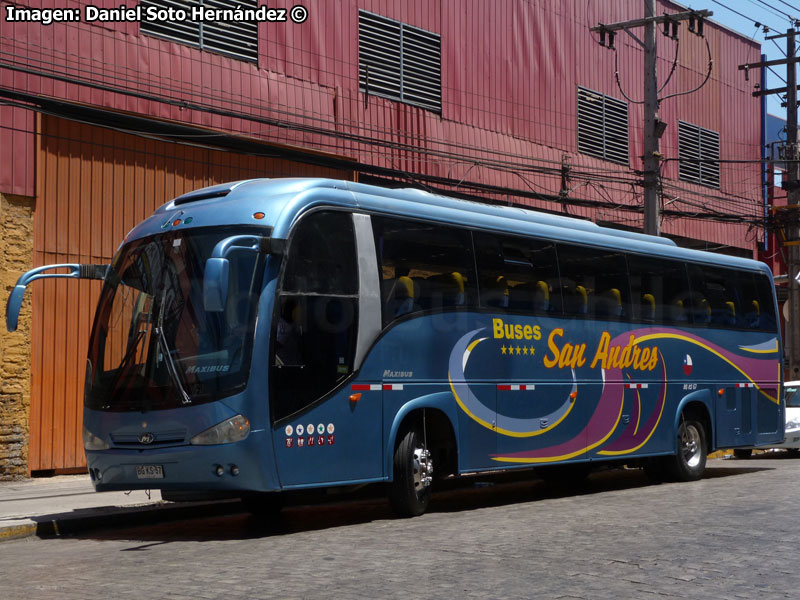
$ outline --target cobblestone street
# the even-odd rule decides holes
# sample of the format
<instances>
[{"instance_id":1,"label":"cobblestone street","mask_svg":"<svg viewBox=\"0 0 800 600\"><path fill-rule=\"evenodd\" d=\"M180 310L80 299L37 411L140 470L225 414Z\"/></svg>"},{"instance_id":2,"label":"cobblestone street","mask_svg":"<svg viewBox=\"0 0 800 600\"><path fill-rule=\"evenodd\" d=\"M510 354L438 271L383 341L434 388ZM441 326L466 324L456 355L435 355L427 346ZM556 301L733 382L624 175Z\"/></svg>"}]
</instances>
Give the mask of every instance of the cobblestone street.
<instances>
[{"instance_id":1,"label":"cobblestone street","mask_svg":"<svg viewBox=\"0 0 800 600\"><path fill-rule=\"evenodd\" d=\"M613 471L594 474L584 488L567 491L534 479L492 484L481 478L478 489L463 489L436 494L429 513L416 519L396 519L381 499L287 508L279 524L261 525L243 514L143 528L99 532L73 538L20 540L0 544L0 585L4 598L58 599L157 598L473 598L797 598L800 576L796 566L796 499L800 493L800 462L776 454L745 461L710 460L706 478L696 483L649 485L640 471Z\"/></svg>"}]
</instances>

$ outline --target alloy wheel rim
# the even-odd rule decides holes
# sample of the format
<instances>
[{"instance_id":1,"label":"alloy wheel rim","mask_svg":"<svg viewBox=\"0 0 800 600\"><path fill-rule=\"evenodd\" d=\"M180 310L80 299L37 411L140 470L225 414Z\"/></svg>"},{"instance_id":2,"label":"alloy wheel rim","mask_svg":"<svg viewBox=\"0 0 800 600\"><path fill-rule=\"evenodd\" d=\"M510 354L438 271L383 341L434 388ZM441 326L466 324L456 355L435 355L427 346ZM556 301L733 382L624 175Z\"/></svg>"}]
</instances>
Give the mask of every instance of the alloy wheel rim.
<instances>
[{"instance_id":1,"label":"alloy wheel rim","mask_svg":"<svg viewBox=\"0 0 800 600\"><path fill-rule=\"evenodd\" d=\"M682 444L682 451L685 463L688 467L693 468L697 467L701 461L700 440L700 435L697 429L692 425L683 427L681 438Z\"/></svg>"},{"instance_id":2,"label":"alloy wheel rim","mask_svg":"<svg viewBox=\"0 0 800 600\"><path fill-rule=\"evenodd\" d=\"M415 448L413 452L412 466L414 489L418 494L423 492L429 488L432 482L433 465L430 451L424 448Z\"/></svg>"}]
</instances>

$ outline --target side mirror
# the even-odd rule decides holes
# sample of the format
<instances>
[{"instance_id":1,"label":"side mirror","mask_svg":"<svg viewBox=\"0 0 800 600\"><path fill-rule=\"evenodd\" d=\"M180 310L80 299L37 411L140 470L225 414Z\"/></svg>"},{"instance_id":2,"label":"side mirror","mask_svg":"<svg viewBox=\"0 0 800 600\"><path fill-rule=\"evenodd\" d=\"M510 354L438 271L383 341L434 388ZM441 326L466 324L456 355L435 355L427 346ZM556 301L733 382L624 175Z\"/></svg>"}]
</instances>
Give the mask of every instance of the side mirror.
<instances>
[{"instance_id":1,"label":"side mirror","mask_svg":"<svg viewBox=\"0 0 800 600\"><path fill-rule=\"evenodd\" d=\"M229 262L226 256L235 251L262 253L272 253L271 239L253 235L236 235L224 239L217 243L205 265L203 285L203 301L204 309L208 312L220 312L225 309L228 291L229 273Z\"/></svg>"},{"instance_id":2,"label":"side mirror","mask_svg":"<svg viewBox=\"0 0 800 600\"><path fill-rule=\"evenodd\" d=\"M104 280L108 267L107 265L80 264L70 263L68 264L54 264L35 268L22 275L18 280L7 301L6 314L6 323L7 331L12 332L16 330L18 323L18 319L27 285L38 279L56 278L89 279ZM56 269L68 269L69 273L51 273L47 272Z\"/></svg>"}]
</instances>

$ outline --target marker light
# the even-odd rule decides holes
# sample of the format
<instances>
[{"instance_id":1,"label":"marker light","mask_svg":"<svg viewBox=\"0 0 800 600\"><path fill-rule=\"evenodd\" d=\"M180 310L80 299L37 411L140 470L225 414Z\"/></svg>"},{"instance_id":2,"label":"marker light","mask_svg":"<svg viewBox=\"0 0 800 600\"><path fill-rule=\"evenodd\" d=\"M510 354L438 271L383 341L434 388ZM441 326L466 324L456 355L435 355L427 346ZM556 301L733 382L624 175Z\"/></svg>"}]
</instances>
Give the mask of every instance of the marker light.
<instances>
[{"instance_id":1,"label":"marker light","mask_svg":"<svg viewBox=\"0 0 800 600\"><path fill-rule=\"evenodd\" d=\"M259 220L263 219L265 217L265 213L261 212L257 212L253 214L253 218Z\"/></svg>"},{"instance_id":2,"label":"marker light","mask_svg":"<svg viewBox=\"0 0 800 600\"><path fill-rule=\"evenodd\" d=\"M173 226L177 226L181 223L181 219L175 219L172 223Z\"/></svg>"},{"instance_id":3,"label":"marker light","mask_svg":"<svg viewBox=\"0 0 800 600\"><path fill-rule=\"evenodd\" d=\"M356 402L360 401L361 397L361 395L360 393L350 394L349 399L350 401L355 403Z\"/></svg>"},{"instance_id":4,"label":"marker light","mask_svg":"<svg viewBox=\"0 0 800 600\"><path fill-rule=\"evenodd\" d=\"M249 435L250 429L250 420L239 414L220 423L193 437L189 442L194 445L212 445L238 442L244 439Z\"/></svg>"},{"instance_id":5,"label":"marker light","mask_svg":"<svg viewBox=\"0 0 800 600\"><path fill-rule=\"evenodd\" d=\"M234 476L234 477L239 475L240 471L239 467L236 465L232 465L230 471L232 476Z\"/></svg>"},{"instance_id":6,"label":"marker light","mask_svg":"<svg viewBox=\"0 0 800 600\"><path fill-rule=\"evenodd\" d=\"M215 474L219 477L222 477L224 474L224 469L221 465L217 465L215 470Z\"/></svg>"}]
</instances>

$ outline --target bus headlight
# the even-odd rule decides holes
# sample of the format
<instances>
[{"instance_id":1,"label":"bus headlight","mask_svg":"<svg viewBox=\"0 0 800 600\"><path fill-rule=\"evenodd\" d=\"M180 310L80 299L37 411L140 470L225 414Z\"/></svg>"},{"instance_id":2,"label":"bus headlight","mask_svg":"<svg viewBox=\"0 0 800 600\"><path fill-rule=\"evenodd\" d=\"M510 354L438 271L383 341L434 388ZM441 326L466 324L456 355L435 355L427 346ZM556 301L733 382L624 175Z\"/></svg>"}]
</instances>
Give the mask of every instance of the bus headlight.
<instances>
[{"instance_id":1,"label":"bus headlight","mask_svg":"<svg viewBox=\"0 0 800 600\"><path fill-rule=\"evenodd\" d=\"M83 429L83 441L85 450L95 451L98 450L105 450L109 448L109 445L102 439L96 436L92 433L84 426Z\"/></svg>"},{"instance_id":2,"label":"bus headlight","mask_svg":"<svg viewBox=\"0 0 800 600\"><path fill-rule=\"evenodd\" d=\"M240 441L246 438L250 431L250 424L247 418L239 414L193 437L189 442L193 445L214 445L231 443Z\"/></svg>"}]
</instances>

